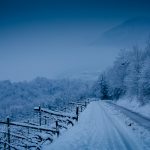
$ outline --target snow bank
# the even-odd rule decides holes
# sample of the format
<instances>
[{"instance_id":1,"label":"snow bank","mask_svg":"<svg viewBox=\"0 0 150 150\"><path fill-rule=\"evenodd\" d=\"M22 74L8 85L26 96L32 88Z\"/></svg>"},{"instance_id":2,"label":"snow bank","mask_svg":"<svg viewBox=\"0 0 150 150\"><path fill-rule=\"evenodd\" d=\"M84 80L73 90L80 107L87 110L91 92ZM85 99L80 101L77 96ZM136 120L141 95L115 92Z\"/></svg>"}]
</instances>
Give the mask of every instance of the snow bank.
<instances>
[{"instance_id":1,"label":"snow bank","mask_svg":"<svg viewBox=\"0 0 150 150\"><path fill-rule=\"evenodd\" d=\"M119 105L122 106L128 109L143 115L144 116L148 117L149 119L150 117L150 104L148 104L141 106L139 102L138 102L136 98L130 99L132 98L125 98L121 99L116 102L118 106Z\"/></svg>"}]
</instances>

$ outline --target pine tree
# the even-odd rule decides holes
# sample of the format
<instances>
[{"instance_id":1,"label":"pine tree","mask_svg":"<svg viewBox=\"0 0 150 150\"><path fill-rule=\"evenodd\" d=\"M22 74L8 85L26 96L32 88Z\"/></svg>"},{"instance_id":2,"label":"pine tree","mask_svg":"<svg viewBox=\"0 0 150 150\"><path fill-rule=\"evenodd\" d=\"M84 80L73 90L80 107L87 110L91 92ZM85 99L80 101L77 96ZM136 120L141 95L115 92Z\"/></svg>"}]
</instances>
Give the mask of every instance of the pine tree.
<instances>
[{"instance_id":1,"label":"pine tree","mask_svg":"<svg viewBox=\"0 0 150 150\"><path fill-rule=\"evenodd\" d=\"M109 91L108 84L106 78L106 77L105 73L104 73L100 75L99 79L98 83L99 81L100 93L100 98L101 100L105 100L109 99L109 93L108 89Z\"/></svg>"}]
</instances>

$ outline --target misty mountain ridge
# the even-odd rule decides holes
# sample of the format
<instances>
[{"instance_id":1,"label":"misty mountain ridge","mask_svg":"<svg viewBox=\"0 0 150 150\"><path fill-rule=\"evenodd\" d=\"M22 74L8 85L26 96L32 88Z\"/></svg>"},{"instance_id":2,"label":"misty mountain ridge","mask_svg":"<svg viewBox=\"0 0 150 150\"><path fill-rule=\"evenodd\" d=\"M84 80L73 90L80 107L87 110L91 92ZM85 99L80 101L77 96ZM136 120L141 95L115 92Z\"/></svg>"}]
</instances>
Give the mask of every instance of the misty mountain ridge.
<instances>
[{"instance_id":1,"label":"misty mountain ridge","mask_svg":"<svg viewBox=\"0 0 150 150\"><path fill-rule=\"evenodd\" d=\"M143 46L146 42L150 34L150 18L144 17L136 17L138 18L133 18L126 21L102 33L102 34L94 43L93 45L98 46L106 47L110 46L118 48L128 48L138 44L139 46Z\"/></svg>"},{"instance_id":2,"label":"misty mountain ridge","mask_svg":"<svg viewBox=\"0 0 150 150\"><path fill-rule=\"evenodd\" d=\"M100 73L100 71L82 71L84 72L79 72L75 74L72 73L68 74L67 78L70 79L75 79L84 81L88 82L92 82L97 80Z\"/></svg>"}]
</instances>

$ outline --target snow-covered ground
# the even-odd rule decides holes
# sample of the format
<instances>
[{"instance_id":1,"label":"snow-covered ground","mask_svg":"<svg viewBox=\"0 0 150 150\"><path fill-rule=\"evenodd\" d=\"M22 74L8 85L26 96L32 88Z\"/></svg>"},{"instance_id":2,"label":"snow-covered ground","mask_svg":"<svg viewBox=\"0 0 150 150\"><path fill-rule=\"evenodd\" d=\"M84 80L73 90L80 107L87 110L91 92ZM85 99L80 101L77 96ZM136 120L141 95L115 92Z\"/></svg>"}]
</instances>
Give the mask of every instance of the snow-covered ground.
<instances>
[{"instance_id":1,"label":"snow-covered ground","mask_svg":"<svg viewBox=\"0 0 150 150\"><path fill-rule=\"evenodd\" d=\"M126 124L127 127L131 129L133 133L140 137L140 139L145 146L146 144L146 147L149 147L144 149L150 149L150 119L141 115L138 113L132 111L128 109L123 107L124 106L115 105L117 104L112 103L112 101L107 101L107 103L105 103L105 104L111 113L112 114L116 115L118 119Z\"/></svg>"},{"instance_id":2,"label":"snow-covered ground","mask_svg":"<svg viewBox=\"0 0 150 150\"><path fill-rule=\"evenodd\" d=\"M64 133L50 145L44 147L43 150L61 150L59 149L68 150L120 150L149 150L149 147L145 145L145 143L141 140L139 135L132 131L132 129L128 127L119 116L118 111L112 110L115 108L108 106L110 105L101 101L96 101L90 103L85 111L80 115L79 122L73 127L66 132Z\"/></svg>"},{"instance_id":3,"label":"snow-covered ground","mask_svg":"<svg viewBox=\"0 0 150 150\"><path fill-rule=\"evenodd\" d=\"M141 126L150 131L150 118L144 116L140 114L126 108L122 106L117 105L113 103L110 101L107 102L111 105L117 110L121 113L122 113L128 117L133 121L139 125L140 126Z\"/></svg>"},{"instance_id":4,"label":"snow-covered ground","mask_svg":"<svg viewBox=\"0 0 150 150\"><path fill-rule=\"evenodd\" d=\"M124 98L122 99L121 99L117 101L117 105L119 105L131 110L138 113L150 118L150 104L149 103L145 105L141 106L137 100L135 99L128 98Z\"/></svg>"}]
</instances>

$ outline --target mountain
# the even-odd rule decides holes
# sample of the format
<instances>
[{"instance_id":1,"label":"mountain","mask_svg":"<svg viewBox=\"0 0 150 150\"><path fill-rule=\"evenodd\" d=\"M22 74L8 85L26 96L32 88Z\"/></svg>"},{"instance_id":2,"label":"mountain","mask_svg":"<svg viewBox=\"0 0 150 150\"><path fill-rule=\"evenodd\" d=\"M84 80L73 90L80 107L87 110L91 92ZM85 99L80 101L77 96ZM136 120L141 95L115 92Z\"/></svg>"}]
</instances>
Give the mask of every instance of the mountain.
<instances>
[{"instance_id":1,"label":"mountain","mask_svg":"<svg viewBox=\"0 0 150 150\"><path fill-rule=\"evenodd\" d=\"M105 47L110 46L123 48L127 48L137 44L141 46L141 45L145 44L146 40L147 40L149 35L150 35L150 18L143 17L140 17L136 18L130 19L108 30L104 32L103 33L94 43L94 45L107 46Z\"/></svg>"}]
</instances>

